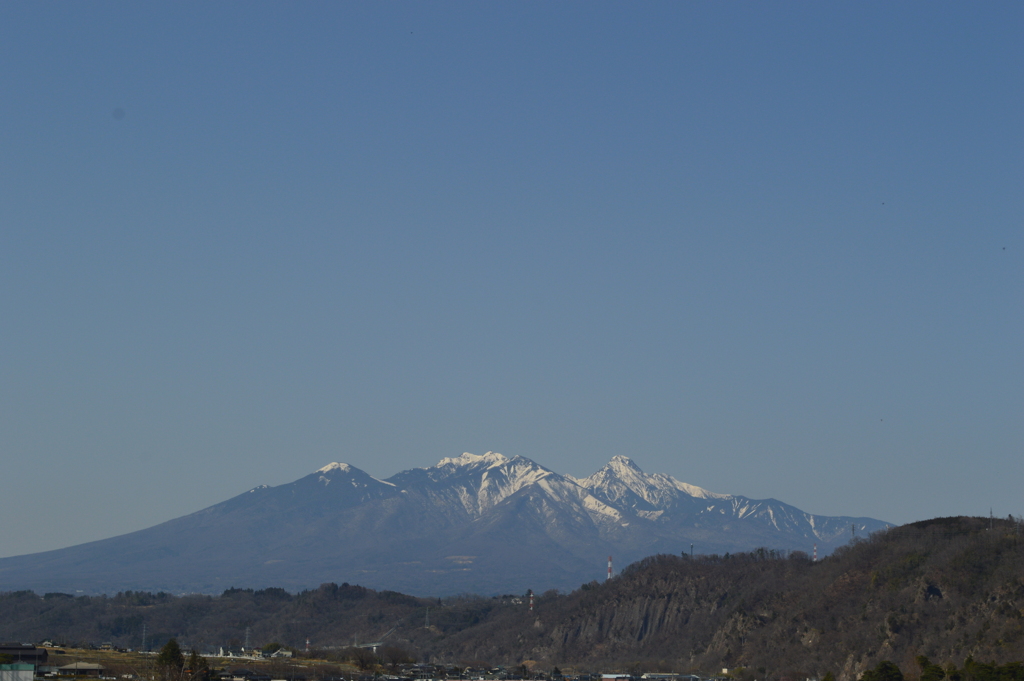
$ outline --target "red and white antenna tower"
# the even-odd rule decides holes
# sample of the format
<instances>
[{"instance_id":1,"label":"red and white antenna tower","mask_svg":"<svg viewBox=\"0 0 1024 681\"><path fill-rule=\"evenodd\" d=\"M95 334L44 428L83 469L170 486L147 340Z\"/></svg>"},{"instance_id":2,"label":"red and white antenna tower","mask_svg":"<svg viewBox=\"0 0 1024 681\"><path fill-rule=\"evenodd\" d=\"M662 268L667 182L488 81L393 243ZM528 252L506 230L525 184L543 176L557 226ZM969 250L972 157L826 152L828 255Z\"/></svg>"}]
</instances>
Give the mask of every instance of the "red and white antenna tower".
<instances>
[{"instance_id":1,"label":"red and white antenna tower","mask_svg":"<svg viewBox=\"0 0 1024 681\"><path fill-rule=\"evenodd\" d=\"M309 651L310 641L307 637L305 645L305 649L308 654Z\"/></svg>"},{"instance_id":2,"label":"red and white antenna tower","mask_svg":"<svg viewBox=\"0 0 1024 681\"><path fill-rule=\"evenodd\" d=\"M612 563L612 556L609 556L608 560L607 575L607 580L610 580L612 577L613 568Z\"/></svg>"},{"instance_id":3,"label":"red and white antenna tower","mask_svg":"<svg viewBox=\"0 0 1024 681\"><path fill-rule=\"evenodd\" d=\"M534 609L534 593L531 589L529 592L529 610L531 613Z\"/></svg>"},{"instance_id":4,"label":"red and white antenna tower","mask_svg":"<svg viewBox=\"0 0 1024 681\"><path fill-rule=\"evenodd\" d=\"M813 562L817 562L817 546L815 542L814 546L813 555Z\"/></svg>"}]
</instances>

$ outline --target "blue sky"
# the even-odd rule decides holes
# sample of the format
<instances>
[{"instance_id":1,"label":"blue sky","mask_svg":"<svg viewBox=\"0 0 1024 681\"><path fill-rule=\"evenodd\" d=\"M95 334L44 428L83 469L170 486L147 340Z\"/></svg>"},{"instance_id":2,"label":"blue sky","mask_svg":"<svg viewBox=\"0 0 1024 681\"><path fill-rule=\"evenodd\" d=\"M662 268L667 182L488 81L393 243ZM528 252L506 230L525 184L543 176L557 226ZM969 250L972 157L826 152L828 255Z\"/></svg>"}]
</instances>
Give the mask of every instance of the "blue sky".
<instances>
[{"instance_id":1,"label":"blue sky","mask_svg":"<svg viewBox=\"0 0 1024 681\"><path fill-rule=\"evenodd\" d=\"M206 507L257 485L287 483L331 461L345 461L380 477L466 451L525 455L561 473L589 475L615 454L714 491L780 499L812 513L869 516L900 523L941 515L1024 513L1024 313L1024 8L1018 3L6 3L0 5L0 440L7 486L0 498L0 556L46 550L138 529Z\"/></svg>"}]
</instances>

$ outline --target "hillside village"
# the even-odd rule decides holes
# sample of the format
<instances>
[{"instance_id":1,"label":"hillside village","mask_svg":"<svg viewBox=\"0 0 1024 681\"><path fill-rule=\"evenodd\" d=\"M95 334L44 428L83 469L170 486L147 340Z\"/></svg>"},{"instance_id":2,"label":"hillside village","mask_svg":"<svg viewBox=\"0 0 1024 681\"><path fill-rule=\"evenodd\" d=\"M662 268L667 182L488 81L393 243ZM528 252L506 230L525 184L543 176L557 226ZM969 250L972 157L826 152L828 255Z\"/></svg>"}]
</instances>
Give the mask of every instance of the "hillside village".
<instances>
[{"instance_id":1,"label":"hillside village","mask_svg":"<svg viewBox=\"0 0 1024 681\"><path fill-rule=\"evenodd\" d=\"M634 674L629 671L611 671L545 670L532 663L510 666L479 666L412 662L401 652L363 647L351 649L345 653L352 656L349 662L339 662L294 652L284 647L269 646L265 649L225 651L203 656L206 666L199 675L185 667L181 677L194 681L363 681L425 681L430 680L493 681L596 681L620 679L670 681L725 681L726 675L710 679L691 674L647 673ZM159 676L156 666L158 652L117 649L108 643L88 648L55 647L49 640L38 645L8 643L0 644L0 654L16 660L4 665L5 681L22 681L87 678L114 681L118 679L142 679Z\"/></svg>"}]
</instances>

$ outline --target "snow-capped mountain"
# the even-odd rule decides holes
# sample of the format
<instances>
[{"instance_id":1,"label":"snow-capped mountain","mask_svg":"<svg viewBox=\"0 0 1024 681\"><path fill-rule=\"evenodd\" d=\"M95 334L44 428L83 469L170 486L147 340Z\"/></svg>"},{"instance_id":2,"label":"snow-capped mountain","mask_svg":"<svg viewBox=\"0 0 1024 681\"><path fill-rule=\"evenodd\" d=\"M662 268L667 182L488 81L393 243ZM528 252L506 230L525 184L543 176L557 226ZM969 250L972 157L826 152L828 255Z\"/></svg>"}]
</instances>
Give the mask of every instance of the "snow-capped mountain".
<instances>
[{"instance_id":1,"label":"snow-capped mountain","mask_svg":"<svg viewBox=\"0 0 1024 681\"><path fill-rule=\"evenodd\" d=\"M383 481L345 463L332 463L292 483L274 487L261 486L210 508L131 534L51 552L0 559L0 590L28 588L49 591L111 592L123 589L216 592L232 586L306 588L325 582L348 582L420 594L508 593L555 588L569 589L603 575L605 556L613 554L619 566L653 553L688 551L692 543L700 553L733 552L761 547L810 552L816 544L821 556L848 541L851 525L862 536L888 525L873 519L814 516L777 501L713 493L662 474L646 474L626 456L618 456L586 479L560 475L527 458L490 452L443 459L433 467L405 470Z\"/></svg>"},{"instance_id":2,"label":"snow-capped mountain","mask_svg":"<svg viewBox=\"0 0 1024 681\"><path fill-rule=\"evenodd\" d=\"M728 495L715 494L701 488L681 482L670 476L662 474L647 475L628 457L617 455L603 468L589 477L573 480L596 497L616 507L632 509L636 514L654 520L684 500L701 499L728 499Z\"/></svg>"},{"instance_id":3,"label":"snow-capped mountain","mask_svg":"<svg viewBox=\"0 0 1024 681\"><path fill-rule=\"evenodd\" d=\"M455 458L445 458L432 468L407 470L390 478L389 482L405 489L412 488L428 496L436 503L448 503L462 507L468 515L475 518L489 511L496 505L524 487L538 483L547 478L558 478L556 474L528 459L518 456L507 458L498 453L488 452L484 456L465 453Z\"/></svg>"},{"instance_id":4,"label":"snow-capped mountain","mask_svg":"<svg viewBox=\"0 0 1024 681\"><path fill-rule=\"evenodd\" d=\"M866 519L815 516L773 499L755 500L740 496L712 493L702 488L684 483L664 474L646 474L628 457L617 455L604 467L592 476L574 480L601 501L621 509L631 508L638 517L662 524L671 524L683 518L689 523L714 525L722 521L743 523L753 529L763 525L790 537L799 537L814 544L823 544L830 552L837 539L848 539L851 525L863 534L879 529L886 524L876 526Z\"/></svg>"}]
</instances>

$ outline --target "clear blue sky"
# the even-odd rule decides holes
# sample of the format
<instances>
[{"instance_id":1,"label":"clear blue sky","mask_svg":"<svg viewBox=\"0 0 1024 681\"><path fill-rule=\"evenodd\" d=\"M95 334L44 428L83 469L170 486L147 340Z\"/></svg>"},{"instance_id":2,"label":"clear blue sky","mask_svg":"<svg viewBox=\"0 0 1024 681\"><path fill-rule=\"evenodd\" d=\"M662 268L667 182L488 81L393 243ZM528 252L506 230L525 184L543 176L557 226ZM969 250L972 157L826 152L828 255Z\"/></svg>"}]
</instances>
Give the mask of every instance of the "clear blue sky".
<instances>
[{"instance_id":1,"label":"clear blue sky","mask_svg":"<svg viewBox=\"0 0 1024 681\"><path fill-rule=\"evenodd\" d=\"M288 483L331 461L348 462L380 477L467 451L525 455L561 473L587 476L616 454L713 491L777 498L813 513L863 515L900 523L940 515L1024 512L1024 3L873 3L95 3L0 3L0 444L5 485L0 500L0 556L27 553L120 534L194 511L259 485Z\"/></svg>"}]
</instances>

